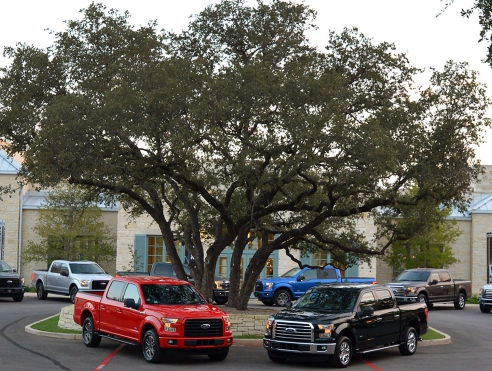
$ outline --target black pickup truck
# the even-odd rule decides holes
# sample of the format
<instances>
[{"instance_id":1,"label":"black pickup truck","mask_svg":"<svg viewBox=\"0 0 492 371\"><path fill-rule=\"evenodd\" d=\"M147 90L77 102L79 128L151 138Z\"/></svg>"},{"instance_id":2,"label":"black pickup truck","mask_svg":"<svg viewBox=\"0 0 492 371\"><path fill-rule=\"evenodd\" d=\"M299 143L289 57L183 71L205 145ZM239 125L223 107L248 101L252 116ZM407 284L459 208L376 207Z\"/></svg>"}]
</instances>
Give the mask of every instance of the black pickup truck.
<instances>
[{"instance_id":1,"label":"black pickup truck","mask_svg":"<svg viewBox=\"0 0 492 371\"><path fill-rule=\"evenodd\" d=\"M13 269L4 261L0 259L0 297L11 297L14 301L18 302L22 301L24 297L25 287L24 278L19 276L15 269Z\"/></svg>"},{"instance_id":2,"label":"black pickup truck","mask_svg":"<svg viewBox=\"0 0 492 371\"><path fill-rule=\"evenodd\" d=\"M393 293L387 286L362 284L335 284L314 286L293 304L289 302L287 308L268 318L263 344L270 358L273 362L283 362L288 359L296 359L315 356L317 360L330 360L333 366L343 368L349 364L354 353L364 353L398 346L401 355L414 355L420 336L427 332L428 311L425 303L417 303L398 307Z\"/></svg>"},{"instance_id":3,"label":"black pickup truck","mask_svg":"<svg viewBox=\"0 0 492 371\"><path fill-rule=\"evenodd\" d=\"M405 270L395 279L387 285L392 289L398 304L403 304L415 302L425 302L428 308L432 307L434 303L443 302L453 302L456 309L460 310L464 309L466 302L472 295L472 284L470 280L453 279L450 272L446 269L420 268Z\"/></svg>"}]
</instances>

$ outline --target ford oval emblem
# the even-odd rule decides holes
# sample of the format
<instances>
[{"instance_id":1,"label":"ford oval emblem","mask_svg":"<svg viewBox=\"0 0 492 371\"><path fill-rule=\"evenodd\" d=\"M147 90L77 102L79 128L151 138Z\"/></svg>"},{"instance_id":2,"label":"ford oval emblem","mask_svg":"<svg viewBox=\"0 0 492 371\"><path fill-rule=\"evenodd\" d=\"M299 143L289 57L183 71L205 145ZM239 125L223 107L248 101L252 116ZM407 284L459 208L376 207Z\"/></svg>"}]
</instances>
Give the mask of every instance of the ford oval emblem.
<instances>
[{"instance_id":1,"label":"ford oval emblem","mask_svg":"<svg viewBox=\"0 0 492 371\"><path fill-rule=\"evenodd\" d=\"M203 329L208 329L212 326L209 324L202 324L200 327Z\"/></svg>"},{"instance_id":2,"label":"ford oval emblem","mask_svg":"<svg viewBox=\"0 0 492 371\"><path fill-rule=\"evenodd\" d=\"M287 328L284 330L288 333L295 333L297 332L295 328Z\"/></svg>"}]
</instances>

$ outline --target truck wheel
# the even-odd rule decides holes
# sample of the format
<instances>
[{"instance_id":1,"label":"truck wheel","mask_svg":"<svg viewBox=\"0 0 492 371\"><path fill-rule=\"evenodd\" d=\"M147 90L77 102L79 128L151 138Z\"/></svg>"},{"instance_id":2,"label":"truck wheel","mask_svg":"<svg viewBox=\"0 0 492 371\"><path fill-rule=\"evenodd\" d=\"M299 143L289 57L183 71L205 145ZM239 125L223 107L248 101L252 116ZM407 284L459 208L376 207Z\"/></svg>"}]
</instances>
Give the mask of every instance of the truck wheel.
<instances>
[{"instance_id":1,"label":"truck wheel","mask_svg":"<svg viewBox=\"0 0 492 371\"><path fill-rule=\"evenodd\" d=\"M23 292L21 295L17 296L13 296L12 298L14 302L21 302L23 300L24 296Z\"/></svg>"},{"instance_id":2,"label":"truck wheel","mask_svg":"<svg viewBox=\"0 0 492 371\"><path fill-rule=\"evenodd\" d=\"M490 313L492 308L483 306L481 303L479 306L481 312L484 313Z\"/></svg>"},{"instance_id":3,"label":"truck wheel","mask_svg":"<svg viewBox=\"0 0 492 371\"><path fill-rule=\"evenodd\" d=\"M417 301L421 303L425 303L429 309L429 304L427 298L427 296L426 295L421 293L421 294L418 295L418 299Z\"/></svg>"},{"instance_id":4,"label":"truck wheel","mask_svg":"<svg viewBox=\"0 0 492 371\"><path fill-rule=\"evenodd\" d=\"M77 286L73 286L70 288L70 292L69 294L72 305L73 304L75 303L75 298L78 291L78 290Z\"/></svg>"},{"instance_id":5,"label":"truck wheel","mask_svg":"<svg viewBox=\"0 0 492 371\"><path fill-rule=\"evenodd\" d=\"M163 356L164 351L160 348L159 341L156 331L153 329L149 329L151 330L147 330L144 336L142 345L143 349L143 355L147 362L152 363L158 363L162 362Z\"/></svg>"},{"instance_id":6,"label":"truck wheel","mask_svg":"<svg viewBox=\"0 0 492 371\"><path fill-rule=\"evenodd\" d=\"M417 338L417 334L415 328L411 327L408 327L405 333L404 343L400 344L399 346L399 350L402 355L412 355L416 352L418 339Z\"/></svg>"},{"instance_id":7,"label":"truck wheel","mask_svg":"<svg viewBox=\"0 0 492 371\"><path fill-rule=\"evenodd\" d=\"M82 328L82 336L84 344L88 347L96 347L100 344L101 340L101 338L94 330L94 325L93 318L90 316L84 320Z\"/></svg>"},{"instance_id":8,"label":"truck wheel","mask_svg":"<svg viewBox=\"0 0 492 371\"><path fill-rule=\"evenodd\" d=\"M277 363L282 363L286 361L286 358L279 356L278 352L273 352L275 351L268 350L268 356L271 361Z\"/></svg>"},{"instance_id":9,"label":"truck wheel","mask_svg":"<svg viewBox=\"0 0 492 371\"><path fill-rule=\"evenodd\" d=\"M228 354L229 348L226 348L225 351L221 352L222 353L209 354L208 356L210 360L215 361L221 361L225 360Z\"/></svg>"},{"instance_id":10,"label":"truck wheel","mask_svg":"<svg viewBox=\"0 0 492 371\"><path fill-rule=\"evenodd\" d=\"M464 294L463 293L459 293L454 304L455 309L461 310L464 309L466 303L466 299Z\"/></svg>"},{"instance_id":11,"label":"truck wheel","mask_svg":"<svg viewBox=\"0 0 492 371\"><path fill-rule=\"evenodd\" d=\"M262 303L267 306L272 306L274 305L274 301L272 300L262 300Z\"/></svg>"},{"instance_id":12,"label":"truck wheel","mask_svg":"<svg viewBox=\"0 0 492 371\"><path fill-rule=\"evenodd\" d=\"M285 306L287 302L291 301L291 297L288 291L281 289L276 292L274 296L274 301L277 306Z\"/></svg>"},{"instance_id":13,"label":"truck wheel","mask_svg":"<svg viewBox=\"0 0 492 371\"><path fill-rule=\"evenodd\" d=\"M340 336L337 340L334 354L330 358L331 363L334 367L343 368L347 367L351 360L352 356L352 344L349 338L344 336Z\"/></svg>"},{"instance_id":14,"label":"truck wheel","mask_svg":"<svg viewBox=\"0 0 492 371\"><path fill-rule=\"evenodd\" d=\"M44 287L42 283L40 282L38 282L36 286L37 298L40 300L44 300L46 299L48 294L47 293L44 289Z\"/></svg>"}]
</instances>

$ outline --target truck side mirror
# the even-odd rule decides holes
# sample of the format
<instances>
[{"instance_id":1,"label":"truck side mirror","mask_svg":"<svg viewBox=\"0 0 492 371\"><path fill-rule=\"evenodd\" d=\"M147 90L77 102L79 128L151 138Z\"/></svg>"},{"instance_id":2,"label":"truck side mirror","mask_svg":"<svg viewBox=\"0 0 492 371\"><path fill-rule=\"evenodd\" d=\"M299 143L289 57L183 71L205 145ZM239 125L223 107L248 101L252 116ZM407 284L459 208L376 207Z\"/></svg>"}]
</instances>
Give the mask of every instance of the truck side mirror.
<instances>
[{"instance_id":1,"label":"truck side mirror","mask_svg":"<svg viewBox=\"0 0 492 371\"><path fill-rule=\"evenodd\" d=\"M431 281L430 284L431 285L437 285L438 283L439 282L435 279Z\"/></svg>"},{"instance_id":2,"label":"truck side mirror","mask_svg":"<svg viewBox=\"0 0 492 371\"><path fill-rule=\"evenodd\" d=\"M66 270L61 270L60 273L61 276L68 277L68 271Z\"/></svg>"},{"instance_id":3,"label":"truck side mirror","mask_svg":"<svg viewBox=\"0 0 492 371\"><path fill-rule=\"evenodd\" d=\"M298 282L303 281L305 280L305 276L303 275L301 275L297 277L297 281L300 281Z\"/></svg>"},{"instance_id":4,"label":"truck side mirror","mask_svg":"<svg viewBox=\"0 0 492 371\"><path fill-rule=\"evenodd\" d=\"M362 311L357 312L358 317L367 317L373 315L374 311L375 310L371 307L364 307L362 310Z\"/></svg>"},{"instance_id":5,"label":"truck side mirror","mask_svg":"<svg viewBox=\"0 0 492 371\"><path fill-rule=\"evenodd\" d=\"M139 304L135 303L135 300L132 298L128 298L124 299L124 306L127 307L134 309L139 309Z\"/></svg>"}]
</instances>

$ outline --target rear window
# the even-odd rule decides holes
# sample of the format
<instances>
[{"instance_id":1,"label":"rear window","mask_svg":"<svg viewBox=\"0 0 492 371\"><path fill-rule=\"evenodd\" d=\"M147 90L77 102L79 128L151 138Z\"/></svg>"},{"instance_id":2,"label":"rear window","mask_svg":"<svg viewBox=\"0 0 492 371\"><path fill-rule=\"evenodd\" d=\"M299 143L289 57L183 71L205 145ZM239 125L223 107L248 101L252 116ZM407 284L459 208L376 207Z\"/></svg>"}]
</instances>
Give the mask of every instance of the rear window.
<instances>
[{"instance_id":1,"label":"rear window","mask_svg":"<svg viewBox=\"0 0 492 371\"><path fill-rule=\"evenodd\" d=\"M108 299L113 300L121 301L122 294L126 284L125 282L117 281L112 281L112 282L106 296Z\"/></svg>"}]
</instances>

